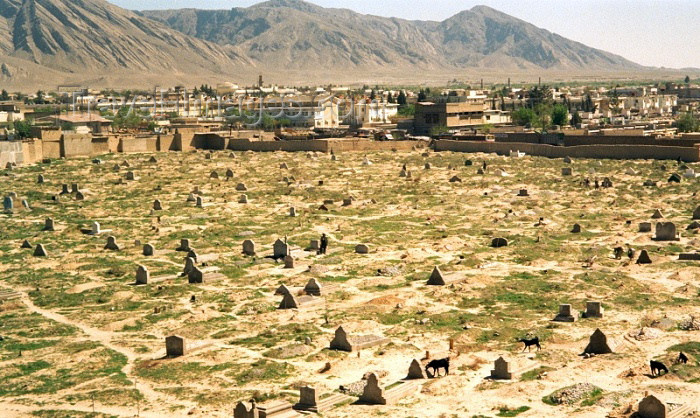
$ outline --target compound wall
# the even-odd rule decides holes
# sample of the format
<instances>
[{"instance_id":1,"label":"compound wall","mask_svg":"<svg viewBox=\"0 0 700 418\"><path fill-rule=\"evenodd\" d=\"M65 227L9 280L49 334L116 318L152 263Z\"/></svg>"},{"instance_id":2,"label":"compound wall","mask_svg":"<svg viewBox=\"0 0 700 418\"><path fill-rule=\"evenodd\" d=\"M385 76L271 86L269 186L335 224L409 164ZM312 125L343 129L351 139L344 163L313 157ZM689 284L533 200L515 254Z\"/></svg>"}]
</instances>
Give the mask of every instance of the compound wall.
<instances>
[{"instance_id":1,"label":"compound wall","mask_svg":"<svg viewBox=\"0 0 700 418\"><path fill-rule=\"evenodd\" d=\"M700 146L686 147L639 145L589 145L565 147L540 144L517 143L480 142L466 141L440 140L435 142L435 151L446 151L474 153L479 152L507 155L511 150L524 152L529 155L556 158L570 157L575 158L610 159L680 159L687 162L700 162Z\"/></svg>"}]
</instances>

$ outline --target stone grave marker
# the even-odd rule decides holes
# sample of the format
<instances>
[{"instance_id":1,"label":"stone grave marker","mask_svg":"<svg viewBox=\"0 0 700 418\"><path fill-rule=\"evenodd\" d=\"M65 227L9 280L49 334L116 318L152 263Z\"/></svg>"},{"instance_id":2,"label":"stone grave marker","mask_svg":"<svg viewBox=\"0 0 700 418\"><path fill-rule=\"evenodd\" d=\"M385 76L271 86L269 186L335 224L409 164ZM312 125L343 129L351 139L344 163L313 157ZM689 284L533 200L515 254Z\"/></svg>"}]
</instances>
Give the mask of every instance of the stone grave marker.
<instances>
[{"instance_id":1,"label":"stone grave marker","mask_svg":"<svg viewBox=\"0 0 700 418\"><path fill-rule=\"evenodd\" d=\"M47 252L43 244L37 244L37 245L33 254L34 257L45 257L47 256Z\"/></svg>"},{"instance_id":2,"label":"stone grave marker","mask_svg":"<svg viewBox=\"0 0 700 418\"><path fill-rule=\"evenodd\" d=\"M165 338L166 350L166 356L170 358L184 356L186 353L185 339L183 337L172 335Z\"/></svg>"},{"instance_id":3,"label":"stone grave marker","mask_svg":"<svg viewBox=\"0 0 700 418\"><path fill-rule=\"evenodd\" d=\"M504 238L494 238L491 243L491 246L494 248L500 248L505 247L508 245L508 241Z\"/></svg>"},{"instance_id":4,"label":"stone grave marker","mask_svg":"<svg viewBox=\"0 0 700 418\"><path fill-rule=\"evenodd\" d=\"M601 301L588 301L586 304L586 310L583 317L590 318L603 318L603 309Z\"/></svg>"},{"instance_id":5,"label":"stone grave marker","mask_svg":"<svg viewBox=\"0 0 700 418\"><path fill-rule=\"evenodd\" d=\"M234 177L234 173L232 169L227 169L226 173L225 175L227 179L230 179Z\"/></svg>"},{"instance_id":6,"label":"stone grave marker","mask_svg":"<svg viewBox=\"0 0 700 418\"><path fill-rule=\"evenodd\" d=\"M106 246L105 244L104 249L118 251L121 249L118 245L114 236L108 236Z\"/></svg>"},{"instance_id":7,"label":"stone grave marker","mask_svg":"<svg viewBox=\"0 0 700 418\"><path fill-rule=\"evenodd\" d=\"M296 209L295 207L291 207L289 210L289 216L292 217L296 217L297 215Z\"/></svg>"},{"instance_id":8,"label":"stone grave marker","mask_svg":"<svg viewBox=\"0 0 700 418\"><path fill-rule=\"evenodd\" d=\"M553 321L558 322L576 322L576 317L572 313L572 308L571 304L559 304L559 312Z\"/></svg>"},{"instance_id":9,"label":"stone grave marker","mask_svg":"<svg viewBox=\"0 0 700 418\"><path fill-rule=\"evenodd\" d=\"M46 218L44 221L44 226L43 231L52 231L55 229L54 226L53 219L51 218Z\"/></svg>"},{"instance_id":10,"label":"stone grave marker","mask_svg":"<svg viewBox=\"0 0 700 418\"><path fill-rule=\"evenodd\" d=\"M427 377L424 369L419 361L415 359L413 359L409 367L408 373L406 379L426 379Z\"/></svg>"},{"instance_id":11,"label":"stone grave marker","mask_svg":"<svg viewBox=\"0 0 700 418\"><path fill-rule=\"evenodd\" d=\"M203 208L203 200L201 196L197 196L196 198L196 202L195 206L198 208Z\"/></svg>"},{"instance_id":12,"label":"stone grave marker","mask_svg":"<svg viewBox=\"0 0 700 418\"><path fill-rule=\"evenodd\" d=\"M39 174L37 178L37 183L39 184L43 184L45 182L45 178L44 178L43 174Z\"/></svg>"},{"instance_id":13,"label":"stone grave marker","mask_svg":"<svg viewBox=\"0 0 700 418\"><path fill-rule=\"evenodd\" d=\"M653 240L660 241L678 241L679 239L675 224L671 222L660 222L656 224L656 235Z\"/></svg>"},{"instance_id":14,"label":"stone grave marker","mask_svg":"<svg viewBox=\"0 0 700 418\"><path fill-rule=\"evenodd\" d=\"M648 254L647 250L642 250L638 258L636 263L639 264L652 264L652 262Z\"/></svg>"},{"instance_id":15,"label":"stone grave marker","mask_svg":"<svg viewBox=\"0 0 700 418\"><path fill-rule=\"evenodd\" d=\"M700 206L697 206L695 210L693 211L692 218L694 220L700 220Z\"/></svg>"},{"instance_id":16,"label":"stone grave marker","mask_svg":"<svg viewBox=\"0 0 700 418\"><path fill-rule=\"evenodd\" d=\"M143 255L146 256L153 256L155 252L154 246L148 243L143 246Z\"/></svg>"},{"instance_id":17,"label":"stone grave marker","mask_svg":"<svg viewBox=\"0 0 700 418\"><path fill-rule=\"evenodd\" d=\"M495 380L510 380L512 377L512 373L510 370L510 365L501 355L494 363L494 368L491 372L490 377Z\"/></svg>"},{"instance_id":18,"label":"stone grave marker","mask_svg":"<svg viewBox=\"0 0 700 418\"><path fill-rule=\"evenodd\" d=\"M148 269L144 266L143 265L139 265L136 272L136 284L148 284L148 279L149 281L150 275Z\"/></svg>"},{"instance_id":19,"label":"stone grave marker","mask_svg":"<svg viewBox=\"0 0 700 418\"><path fill-rule=\"evenodd\" d=\"M248 190L245 184L243 183L239 183L236 187L236 191L246 191Z\"/></svg>"},{"instance_id":20,"label":"stone grave marker","mask_svg":"<svg viewBox=\"0 0 700 418\"><path fill-rule=\"evenodd\" d=\"M273 245L273 257L276 259L280 259L285 257L289 255L290 254L290 250L288 244L283 241L279 239L277 239Z\"/></svg>"},{"instance_id":21,"label":"stone grave marker","mask_svg":"<svg viewBox=\"0 0 700 418\"><path fill-rule=\"evenodd\" d=\"M246 194L242 194L244 195L241 195L238 201L239 204L247 204L249 202Z\"/></svg>"},{"instance_id":22,"label":"stone grave marker","mask_svg":"<svg viewBox=\"0 0 700 418\"><path fill-rule=\"evenodd\" d=\"M561 170L562 177L563 176L572 176L572 168L570 167L563 167Z\"/></svg>"},{"instance_id":23,"label":"stone grave marker","mask_svg":"<svg viewBox=\"0 0 700 418\"><path fill-rule=\"evenodd\" d=\"M196 197L194 193L190 193L186 201L189 202L195 202L197 201Z\"/></svg>"},{"instance_id":24,"label":"stone grave marker","mask_svg":"<svg viewBox=\"0 0 700 418\"><path fill-rule=\"evenodd\" d=\"M191 250L190 241L189 239L181 239L180 245L177 249L176 247L176 251L183 252L188 252Z\"/></svg>"},{"instance_id":25,"label":"stone grave marker","mask_svg":"<svg viewBox=\"0 0 700 418\"><path fill-rule=\"evenodd\" d=\"M590 336L588 345L584 350L584 354L607 354L616 352L616 350L619 344L618 344L617 340L607 337L600 329L596 329L592 335Z\"/></svg>"},{"instance_id":26,"label":"stone grave marker","mask_svg":"<svg viewBox=\"0 0 700 418\"><path fill-rule=\"evenodd\" d=\"M387 401L384 395L384 389L380 388L379 384L378 379L375 373L370 373L367 378L367 382L365 386L362 394L359 399L359 402L367 404L378 405L386 405Z\"/></svg>"},{"instance_id":27,"label":"stone grave marker","mask_svg":"<svg viewBox=\"0 0 700 418\"><path fill-rule=\"evenodd\" d=\"M62 184L62 190L60 194L62 195L65 194L70 194L69 187L67 184Z\"/></svg>"},{"instance_id":28,"label":"stone grave marker","mask_svg":"<svg viewBox=\"0 0 700 418\"><path fill-rule=\"evenodd\" d=\"M3 201L3 207L5 211L12 211L14 208L14 202L12 197L10 196L6 196Z\"/></svg>"},{"instance_id":29,"label":"stone grave marker","mask_svg":"<svg viewBox=\"0 0 700 418\"><path fill-rule=\"evenodd\" d=\"M290 293L286 293L288 294L284 294L283 298L279 305L278 304L278 309L282 310L285 309L295 309L299 308L299 304L296 298Z\"/></svg>"},{"instance_id":30,"label":"stone grave marker","mask_svg":"<svg viewBox=\"0 0 700 418\"><path fill-rule=\"evenodd\" d=\"M161 201L157 199L156 199L153 204L153 210L154 210L158 211L163 210Z\"/></svg>"},{"instance_id":31,"label":"stone grave marker","mask_svg":"<svg viewBox=\"0 0 700 418\"><path fill-rule=\"evenodd\" d=\"M320 249L320 245L319 240L313 239L315 240L310 240L310 244L308 250L313 251L317 251Z\"/></svg>"},{"instance_id":32,"label":"stone grave marker","mask_svg":"<svg viewBox=\"0 0 700 418\"><path fill-rule=\"evenodd\" d=\"M321 285L316 278L311 278L307 283L304 288L303 291L308 294L310 295L317 296L321 296L322 285L321 287Z\"/></svg>"},{"instance_id":33,"label":"stone grave marker","mask_svg":"<svg viewBox=\"0 0 700 418\"><path fill-rule=\"evenodd\" d=\"M219 179L219 175L216 171L212 171L210 175L210 178L213 179Z\"/></svg>"},{"instance_id":34,"label":"stone grave marker","mask_svg":"<svg viewBox=\"0 0 700 418\"><path fill-rule=\"evenodd\" d=\"M22 244L20 248L26 249L33 248L33 247L29 241L25 239Z\"/></svg>"},{"instance_id":35,"label":"stone grave marker","mask_svg":"<svg viewBox=\"0 0 700 418\"><path fill-rule=\"evenodd\" d=\"M653 225L649 222L641 222L643 223L639 223L639 232L645 233L650 232L651 232L652 226Z\"/></svg>"},{"instance_id":36,"label":"stone grave marker","mask_svg":"<svg viewBox=\"0 0 700 418\"><path fill-rule=\"evenodd\" d=\"M660 219L664 217L662 213L659 209L656 209L653 214L652 213L651 219Z\"/></svg>"},{"instance_id":37,"label":"stone grave marker","mask_svg":"<svg viewBox=\"0 0 700 418\"><path fill-rule=\"evenodd\" d=\"M571 233L581 233L581 228L580 224L576 223L577 224L574 224L572 228Z\"/></svg>"},{"instance_id":38,"label":"stone grave marker","mask_svg":"<svg viewBox=\"0 0 700 418\"><path fill-rule=\"evenodd\" d=\"M368 245L364 244L357 244L355 248L355 252L358 254L367 254L369 253L369 249Z\"/></svg>"},{"instance_id":39,"label":"stone grave marker","mask_svg":"<svg viewBox=\"0 0 700 418\"><path fill-rule=\"evenodd\" d=\"M254 241L248 239L244 241L242 245L243 249L243 253L248 256L254 256L255 254L255 245Z\"/></svg>"},{"instance_id":40,"label":"stone grave marker","mask_svg":"<svg viewBox=\"0 0 700 418\"><path fill-rule=\"evenodd\" d=\"M434 286L440 286L445 285L445 282L442 274L438 266L435 266L431 274L427 283L427 285Z\"/></svg>"},{"instance_id":41,"label":"stone grave marker","mask_svg":"<svg viewBox=\"0 0 700 418\"><path fill-rule=\"evenodd\" d=\"M293 269L294 267L294 258L292 255L288 255L284 257L284 268L287 269Z\"/></svg>"},{"instance_id":42,"label":"stone grave marker","mask_svg":"<svg viewBox=\"0 0 700 418\"><path fill-rule=\"evenodd\" d=\"M528 197L529 195L527 189L520 189L518 195L520 197Z\"/></svg>"}]
</instances>

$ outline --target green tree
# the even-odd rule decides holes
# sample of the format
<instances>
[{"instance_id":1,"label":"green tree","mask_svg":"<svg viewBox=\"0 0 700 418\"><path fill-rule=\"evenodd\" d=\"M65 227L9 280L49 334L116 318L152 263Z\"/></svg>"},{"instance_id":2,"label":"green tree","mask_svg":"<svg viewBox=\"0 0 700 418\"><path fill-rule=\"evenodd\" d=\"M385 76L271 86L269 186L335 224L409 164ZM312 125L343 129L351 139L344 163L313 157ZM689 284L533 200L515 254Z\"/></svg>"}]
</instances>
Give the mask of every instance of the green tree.
<instances>
[{"instance_id":1,"label":"green tree","mask_svg":"<svg viewBox=\"0 0 700 418\"><path fill-rule=\"evenodd\" d=\"M1 101L5 101L9 100L9 94L4 88L0 93L0 99Z\"/></svg>"},{"instance_id":2,"label":"green tree","mask_svg":"<svg viewBox=\"0 0 700 418\"><path fill-rule=\"evenodd\" d=\"M410 117L415 115L415 105L409 104L402 106L398 109L398 114L401 116L406 117Z\"/></svg>"},{"instance_id":3,"label":"green tree","mask_svg":"<svg viewBox=\"0 0 700 418\"><path fill-rule=\"evenodd\" d=\"M405 92L402 90L401 90L397 98L397 103L401 106L406 106L407 102L407 98Z\"/></svg>"},{"instance_id":4,"label":"green tree","mask_svg":"<svg viewBox=\"0 0 700 418\"><path fill-rule=\"evenodd\" d=\"M70 122L65 122L60 125L62 131L73 131L75 128L74 124Z\"/></svg>"},{"instance_id":5,"label":"green tree","mask_svg":"<svg viewBox=\"0 0 700 418\"><path fill-rule=\"evenodd\" d=\"M688 84L690 83L690 78L687 74L684 80L685 83Z\"/></svg>"},{"instance_id":6,"label":"green tree","mask_svg":"<svg viewBox=\"0 0 700 418\"><path fill-rule=\"evenodd\" d=\"M511 113L511 117L513 122L517 125L522 126L534 125L534 122L537 116L533 110L529 108L525 107L521 107Z\"/></svg>"},{"instance_id":7,"label":"green tree","mask_svg":"<svg viewBox=\"0 0 700 418\"><path fill-rule=\"evenodd\" d=\"M544 133L551 124L551 119L552 107L545 103L537 105L534 109L536 116L533 127L538 128Z\"/></svg>"},{"instance_id":8,"label":"green tree","mask_svg":"<svg viewBox=\"0 0 700 418\"><path fill-rule=\"evenodd\" d=\"M551 113L551 120L553 125L564 126L568 125L568 114L569 116L568 110L566 106L561 104L557 104L553 106Z\"/></svg>"},{"instance_id":9,"label":"green tree","mask_svg":"<svg viewBox=\"0 0 700 418\"><path fill-rule=\"evenodd\" d=\"M552 92L550 87L546 85L541 86L536 86L532 87L529 91L529 106L533 109L539 105L548 105L552 103Z\"/></svg>"},{"instance_id":10,"label":"green tree","mask_svg":"<svg viewBox=\"0 0 700 418\"><path fill-rule=\"evenodd\" d=\"M122 128L131 129L137 128L141 124L142 118L136 111L128 107L121 107L115 116L113 122L113 126L118 129Z\"/></svg>"},{"instance_id":11,"label":"green tree","mask_svg":"<svg viewBox=\"0 0 700 418\"><path fill-rule=\"evenodd\" d=\"M375 100L376 98L376 93L375 89L372 89L371 92L370 96L370 100Z\"/></svg>"},{"instance_id":12,"label":"green tree","mask_svg":"<svg viewBox=\"0 0 700 418\"><path fill-rule=\"evenodd\" d=\"M422 89L421 89L418 94L417 101L420 102L425 102L427 99L427 93Z\"/></svg>"},{"instance_id":13,"label":"green tree","mask_svg":"<svg viewBox=\"0 0 700 418\"><path fill-rule=\"evenodd\" d=\"M391 92L389 92L387 98L387 102L391 104L395 103L394 97L393 96Z\"/></svg>"},{"instance_id":14,"label":"green tree","mask_svg":"<svg viewBox=\"0 0 700 418\"><path fill-rule=\"evenodd\" d=\"M574 111L573 115L572 113L572 118L571 123L573 126L577 126L582 123L582 119L578 111Z\"/></svg>"},{"instance_id":15,"label":"green tree","mask_svg":"<svg viewBox=\"0 0 700 418\"><path fill-rule=\"evenodd\" d=\"M606 94L609 98L609 102L612 109L615 114L618 114L620 111L620 102L619 95L616 88Z\"/></svg>"},{"instance_id":16,"label":"green tree","mask_svg":"<svg viewBox=\"0 0 700 418\"><path fill-rule=\"evenodd\" d=\"M31 128L33 124L33 120L25 120L23 121L15 121L14 124L15 133L18 138L23 139L29 138L31 135Z\"/></svg>"},{"instance_id":17,"label":"green tree","mask_svg":"<svg viewBox=\"0 0 700 418\"><path fill-rule=\"evenodd\" d=\"M696 132L700 131L700 120L696 119L692 112L687 112L680 116L676 124L678 131L683 133Z\"/></svg>"},{"instance_id":18,"label":"green tree","mask_svg":"<svg viewBox=\"0 0 700 418\"><path fill-rule=\"evenodd\" d=\"M436 125L438 126L433 126L430 131L430 135L433 136L438 136L445 133L449 132L449 130L447 126L443 125Z\"/></svg>"}]
</instances>

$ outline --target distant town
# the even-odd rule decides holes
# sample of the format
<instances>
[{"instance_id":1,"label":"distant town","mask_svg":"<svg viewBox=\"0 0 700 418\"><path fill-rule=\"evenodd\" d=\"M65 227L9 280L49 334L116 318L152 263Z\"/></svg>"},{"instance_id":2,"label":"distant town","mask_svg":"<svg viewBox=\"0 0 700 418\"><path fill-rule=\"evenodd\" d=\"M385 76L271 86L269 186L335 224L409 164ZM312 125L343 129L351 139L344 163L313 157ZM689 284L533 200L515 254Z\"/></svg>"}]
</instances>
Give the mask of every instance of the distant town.
<instances>
[{"instance_id":1,"label":"distant town","mask_svg":"<svg viewBox=\"0 0 700 418\"><path fill-rule=\"evenodd\" d=\"M432 139L430 138L494 141L507 138L508 134L529 134L532 138L520 140L555 145L565 136L612 136L643 137L660 141L674 139L699 139L700 82L686 78L677 82L638 84L600 84L549 85L542 81L532 85L511 85L510 81L493 85L455 83L446 87L402 88L367 86L356 88L336 86L288 87L263 83L262 76L255 86L241 86L228 82L217 85L159 87L152 91L126 90L100 90L78 86L60 86L54 91L39 91L29 94L0 92L0 141L59 141L79 135L92 144L76 148L79 155L96 155L104 151L114 152L126 149L148 151L165 150L152 144L159 135L178 134L179 138L168 148L183 150L196 146L195 136L219 132L223 136L262 141L276 141L350 137L374 140ZM42 157L71 157L69 146L43 148ZM2 165L16 163L13 151L3 150Z\"/></svg>"}]
</instances>

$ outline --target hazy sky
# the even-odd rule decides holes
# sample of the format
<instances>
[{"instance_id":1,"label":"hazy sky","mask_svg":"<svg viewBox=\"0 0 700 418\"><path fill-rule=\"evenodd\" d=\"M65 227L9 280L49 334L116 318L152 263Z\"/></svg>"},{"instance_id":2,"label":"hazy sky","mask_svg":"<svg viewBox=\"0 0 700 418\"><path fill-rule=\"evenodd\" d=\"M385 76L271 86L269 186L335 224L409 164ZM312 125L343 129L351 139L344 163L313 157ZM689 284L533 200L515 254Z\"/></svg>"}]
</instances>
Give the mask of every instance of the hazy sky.
<instances>
[{"instance_id":1,"label":"hazy sky","mask_svg":"<svg viewBox=\"0 0 700 418\"><path fill-rule=\"evenodd\" d=\"M700 0L441 0L314 0L311 2L326 7L348 8L361 13L397 17L415 20L443 20L461 11L480 4L484 4L576 41L617 54L643 65L662 66L674 68L693 67L700 68ZM228 9L235 7L246 7L261 1L253 0L107 0L122 7L138 10L146 9L191 8Z\"/></svg>"}]
</instances>

